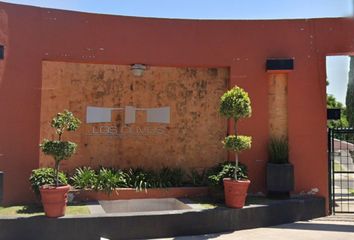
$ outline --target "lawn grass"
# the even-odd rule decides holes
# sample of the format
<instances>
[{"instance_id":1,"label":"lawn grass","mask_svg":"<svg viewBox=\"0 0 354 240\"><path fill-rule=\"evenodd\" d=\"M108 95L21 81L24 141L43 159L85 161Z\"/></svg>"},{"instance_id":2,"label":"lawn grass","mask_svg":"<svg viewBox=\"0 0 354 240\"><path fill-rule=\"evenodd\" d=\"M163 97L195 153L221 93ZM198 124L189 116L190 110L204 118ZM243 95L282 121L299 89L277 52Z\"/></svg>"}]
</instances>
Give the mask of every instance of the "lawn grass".
<instances>
[{"instance_id":1,"label":"lawn grass","mask_svg":"<svg viewBox=\"0 0 354 240\"><path fill-rule=\"evenodd\" d=\"M349 194L354 196L354 189L349 189Z\"/></svg>"},{"instance_id":2,"label":"lawn grass","mask_svg":"<svg viewBox=\"0 0 354 240\"><path fill-rule=\"evenodd\" d=\"M198 204L203 208L206 209L211 209L224 206L224 204L223 203L216 200L210 197L204 196L206 197L191 197L189 198L193 203Z\"/></svg>"},{"instance_id":3,"label":"lawn grass","mask_svg":"<svg viewBox=\"0 0 354 240\"><path fill-rule=\"evenodd\" d=\"M205 196L203 197L190 197L189 199L193 202L200 205L202 208L207 209L212 209L220 207L226 207L225 203L223 199L216 199L211 197ZM259 205L268 204L279 200L275 199L272 199L264 197L256 197L248 196L246 200L245 206L252 205Z\"/></svg>"},{"instance_id":4,"label":"lawn grass","mask_svg":"<svg viewBox=\"0 0 354 240\"><path fill-rule=\"evenodd\" d=\"M44 215L43 209L41 205L35 204L31 204L29 205L21 205L5 207L0 207L0 217L3 216L16 216L25 217L40 216ZM85 215L90 214L89 208L85 205L68 205L66 209L66 215Z\"/></svg>"},{"instance_id":5,"label":"lawn grass","mask_svg":"<svg viewBox=\"0 0 354 240\"><path fill-rule=\"evenodd\" d=\"M334 171L338 172L339 171L343 171L343 169L340 163L334 162Z\"/></svg>"}]
</instances>

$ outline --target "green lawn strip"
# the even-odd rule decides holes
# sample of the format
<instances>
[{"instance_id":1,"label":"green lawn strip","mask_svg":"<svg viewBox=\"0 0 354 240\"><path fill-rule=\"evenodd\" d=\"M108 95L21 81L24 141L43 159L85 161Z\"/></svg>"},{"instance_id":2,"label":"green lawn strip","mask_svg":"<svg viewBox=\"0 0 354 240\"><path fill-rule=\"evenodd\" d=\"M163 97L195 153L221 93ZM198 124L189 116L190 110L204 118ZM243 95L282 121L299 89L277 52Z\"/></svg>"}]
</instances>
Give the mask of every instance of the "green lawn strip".
<instances>
[{"instance_id":1,"label":"green lawn strip","mask_svg":"<svg viewBox=\"0 0 354 240\"><path fill-rule=\"evenodd\" d=\"M339 171L343 171L343 169L340 163L334 162L334 171L337 171L335 172Z\"/></svg>"},{"instance_id":2,"label":"green lawn strip","mask_svg":"<svg viewBox=\"0 0 354 240\"><path fill-rule=\"evenodd\" d=\"M354 189L349 189L349 194L354 196Z\"/></svg>"},{"instance_id":3,"label":"green lawn strip","mask_svg":"<svg viewBox=\"0 0 354 240\"><path fill-rule=\"evenodd\" d=\"M219 207L223 207L225 206L223 202L207 196L203 197L190 197L189 200L191 200L193 203L198 204L203 208L206 209L211 209Z\"/></svg>"},{"instance_id":4,"label":"green lawn strip","mask_svg":"<svg viewBox=\"0 0 354 240\"><path fill-rule=\"evenodd\" d=\"M17 216L26 217L39 216L44 215L43 209L42 206L34 204L30 204L32 205L23 205L4 207L0 207L0 216ZM66 211L66 215L85 215L90 214L89 208L85 205L68 205Z\"/></svg>"},{"instance_id":5,"label":"green lawn strip","mask_svg":"<svg viewBox=\"0 0 354 240\"><path fill-rule=\"evenodd\" d=\"M190 197L189 199L193 202L200 205L202 208L207 209L211 209L219 207L226 207L225 204L224 200L221 199L217 200L213 198L209 197ZM246 200L246 202L245 206L252 205L265 205L274 202L279 201L279 199L272 199L264 197L258 197L248 196Z\"/></svg>"}]
</instances>

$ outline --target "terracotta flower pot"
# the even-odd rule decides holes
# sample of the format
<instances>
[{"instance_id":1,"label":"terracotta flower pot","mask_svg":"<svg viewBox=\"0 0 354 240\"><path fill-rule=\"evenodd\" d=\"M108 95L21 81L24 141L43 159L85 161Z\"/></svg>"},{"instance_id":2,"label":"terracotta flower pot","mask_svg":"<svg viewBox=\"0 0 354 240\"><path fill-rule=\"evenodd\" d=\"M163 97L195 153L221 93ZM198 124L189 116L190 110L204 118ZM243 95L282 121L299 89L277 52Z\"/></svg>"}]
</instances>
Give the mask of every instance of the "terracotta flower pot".
<instances>
[{"instance_id":1,"label":"terracotta flower pot","mask_svg":"<svg viewBox=\"0 0 354 240\"><path fill-rule=\"evenodd\" d=\"M70 188L69 184L62 186L57 187L51 186L45 186L40 188L41 198L42 203L44 208L45 214L48 217L60 217L65 215L66 206L67 200L67 195Z\"/></svg>"},{"instance_id":2,"label":"terracotta flower pot","mask_svg":"<svg viewBox=\"0 0 354 240\"><path fill-rule=\"evenodd\" d=\"M242 208L245 204L246 197L247 195L247 191L250 184L250 180L236 180L228 178L224 179L223 180L224 184L225 202L228 207L235 208Z\"/></svg>"}]
</instances>

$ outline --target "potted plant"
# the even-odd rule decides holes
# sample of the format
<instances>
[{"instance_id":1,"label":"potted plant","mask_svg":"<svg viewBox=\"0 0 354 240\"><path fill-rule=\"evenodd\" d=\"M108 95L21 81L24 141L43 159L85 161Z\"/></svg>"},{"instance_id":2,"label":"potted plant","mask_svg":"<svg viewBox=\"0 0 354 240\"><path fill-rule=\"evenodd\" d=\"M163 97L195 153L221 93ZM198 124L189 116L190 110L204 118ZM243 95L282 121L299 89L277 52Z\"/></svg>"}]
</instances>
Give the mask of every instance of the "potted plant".
<instances>
[{"instance_id":1,"label":"potted plant","mask_svg":"<svg viewBox=\"0 0 354 240\"><path fill-rule=\"evenodd\" d=\"M290 192L294 189L294 170L293 165L289 163L288 148L288 141L286 137L271 137L269 145L269 160L267 164L267 184L268 196L275 197L289 197Z\"/></svg>"},{"instance_id":2,"label":"potted plant","mask_svg":"<svg viewBox=\"0 0 354 240\"><path fill-rule=\"evenodd\" d=\"M235 170L236 172L236 167L235 162L229 161L225 161L227 162L220 163L217 165L211 168L207 171L209 191L209 195L214 199L217 201L221 202L225 201L224 187L224 183L223 180L227 178L234 178ZM247 177L247 166L239 162L237 172L238 170L237 175L239 179L246 179Z\"/></svg>"},{"instance_id":3,"label":"potted plant","mask_svg":"<svg viewBox=\"0 0 354 240\"><path fill-rule=\"evenodd\" d=\"M58 113L52 120L51 125L55 130L57 136L57 140L52 140L44 139L40 146L41 149L44 154L53 157L54 161L54 184L47 184L40 186L39 191L40 191L41 199L44 209L46 216L51 217L59 217L65 215L66 204L67 200L67 195L70 188L69 184L60 184L64 181L60 181L59 167L62 160L68 159L76 152L77 144L73 142L63 140L62 136L65 131L74 131L78 128L81 123L79 119L74 116L74 114L66 110L62 113Z\"/></svg>"},{"instance_id":4,"label":"potted plant","mask_svg":"<svg viewBox=\"0 0 354 240\"><path fill-rule=\"evenodd\" d=\"M225 201L227 206L235 208L241 208L244 206L248 188L250 183L246 176L240 176L241 170L239 170L239 162L238 157L239 153L243 151L251 148L251 142L252 140L250 136L243 136L237 134L237 124L239 119L250 117L252 111L251 106L251 102L247 92L246 92L241 88L236 86L228 91L221 97L220 108L220 113L229 119L232 119L234 124L234 134L226 137L223 142L224 148L235 153L235 169L233 178L226 178L223 180L224 186Z\"/></svg>"}]
</instances>

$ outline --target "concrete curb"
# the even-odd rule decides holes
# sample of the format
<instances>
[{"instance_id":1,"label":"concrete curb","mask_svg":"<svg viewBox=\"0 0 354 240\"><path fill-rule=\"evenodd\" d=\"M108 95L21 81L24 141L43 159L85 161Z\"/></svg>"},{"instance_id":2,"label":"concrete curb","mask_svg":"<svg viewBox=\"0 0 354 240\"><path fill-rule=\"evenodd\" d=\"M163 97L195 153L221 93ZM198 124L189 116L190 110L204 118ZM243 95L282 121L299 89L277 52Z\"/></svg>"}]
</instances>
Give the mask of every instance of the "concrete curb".
<instances>
[{"instance_id":1,"label":"concrete curb","mask_svg":"<svg viewBox=\"0 0 354 240\"><path fill-rule=\"evenodd\" d=\"M92 240L97 240L103 237L110 239L136 239L159 238L186 235L193 235L231 231L276 225L325 216L325 198L307 198L305 199L294 199L278 201L265 205L255 205L240 209L221 208L187 211L183 210L158 212L119 214L112 214L66 217L55 219L51 219L44 217L14 218L4 218L0 219L0 240L4 239L8 240L15 239L32 239L41 240L48 239L55 240L59 239Z\"/></svg>"}]
</instances>

